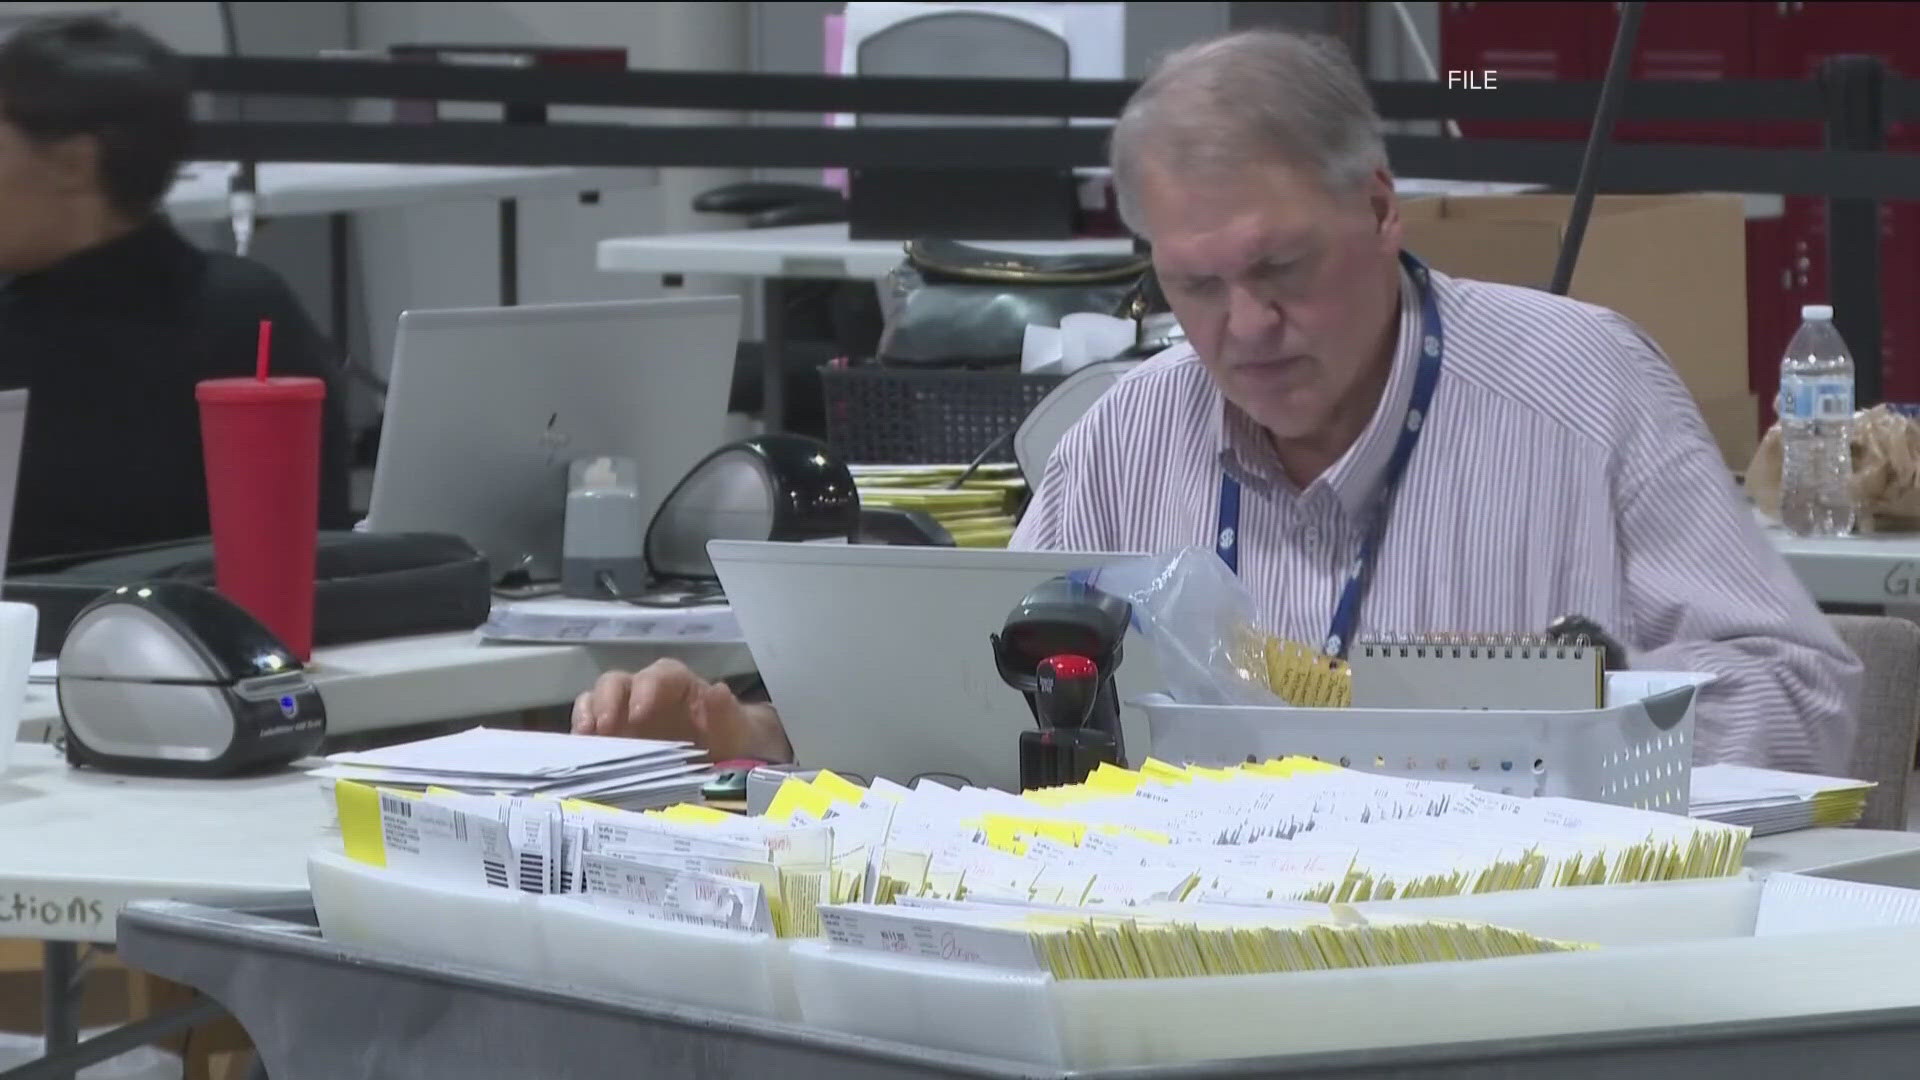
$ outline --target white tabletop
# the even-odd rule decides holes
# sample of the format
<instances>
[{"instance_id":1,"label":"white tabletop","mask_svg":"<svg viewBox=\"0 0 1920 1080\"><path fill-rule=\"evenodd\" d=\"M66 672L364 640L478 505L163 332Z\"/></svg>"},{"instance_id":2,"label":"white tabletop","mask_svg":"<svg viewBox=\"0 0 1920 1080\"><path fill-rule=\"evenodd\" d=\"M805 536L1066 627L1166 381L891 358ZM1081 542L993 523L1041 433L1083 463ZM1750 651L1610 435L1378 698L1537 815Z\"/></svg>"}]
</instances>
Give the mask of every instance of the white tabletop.
<instances>
[{"instance_id":1,"label":"white tabletop","mask_svg":"<svg viewBox=\"0 0 1920 1080\"><path fill-rule=\"evenodd\" d=\"M1766 526L1767 536L1785 556L1815 601L1827 604L1853 604L1883 606L1897 609L1920 607L1920 535L1899 534L1820 538L1798 538L1778 527Z\"/></svg>"},{"instance_id":2,"label":"white tabletop","mask_svg":"<svg viewBox=\"0 0 1920 1080\"><path fill-rule=\"evenodd\" d=\"M658 273L693 273L824 279L880 280L902 262L903 240L852 240L845 222L772 228L605 239L597 245L597 267L603 271ZM1033 255L1086 254L1123 254L1133 249L1130 237L1064 240L969 240L979 246ZM1530 185L1409 179L1395 181L1402 195L1464 195L1513 193L1528 190Z\"/></svg>"},{"instance_id":3,"label":"white tabletop","mask_svg":"<svg viewBox=\"0 0 1920 1080\"><path fill-rule=\"evenodd\" d=\"M306 891L305 856L329 829L333 817L317 782L294 770L262 778L218 780L170 780L118 776L70 768L48 746L17 745L12 766L0 778L0 936L45 940L113 942L117 910L137 899L203 899Z\"/></svg>"},{"instance_id":4,"label":"white tabletop","mask_svg":"<svg viewBox=\"0 0 1920 1080\"><path fill-rule=\"evenodd\" d=\"M445 721L477 718L567 704L606 670L637 668L662 657L676 657L707 678L751 671L751 658L743 644L645 645L506 645L483 642L475 631L377 641L318 649L309 670L328 710L328 734L343 735ZM59 716L54 687L43 684L30 685L20 735L28 741L40 741Z\"/></svg>"},{"instance_id":5,"label":"white tabletop","mask_svg":"<svg viewBox=\"0 0 1920 1080\"><path fill-rule=\"evenodd\" d=\"M1909 888L1920 888L1920 833L1896 831L1856 829L1814 829L1754 838L1748 846L1744 865L1757 871L1802 873L1813 876Z\"/></svg>"},{"instance_id":6,"label":"white tabletop","mask_svg":"<svg viewBox=\"0 0 1920 1080\"><path fill-rule=\"evenodd\" d=\"M393 208L431 201L516 198L594 190L619 190L651 186L658 178L654 169L527 168L315 163L262 163L257 170L257 210L260 215L296 216ZM218 162L190 162L166 198L167 213L178 223L226 221L229 214L229 186L234 164Z\"/></svg>"},{"instance_id":7,"label":"white tabletop","mask_svg":"<svg viewBox=\"0 0 1920 1080\"><path fill-rule=\"evenodd\" d=\"M847 224L834 223L751 230L735 230L605 239L597 245L597 266L601 271L670 274L705 274L822 279L881 280L901 262L903 240L851 240ZM1498 195L1538 190L1538 185L1403 178L1396 178L1396 190L1404 197ZM1132 249L1127 237L1059 241L973 241L980 246L1031 254L1116 254ZM1747 196L1748 217L1779 217L1782 204L1780 196Z\"/></svg>"},{"instance_id":8,"label":"white tabletop","mask_svg":"<svg viewBox=\"0 0 1920 1080\"><path fill-rule=\"evenodd\" d=\"M902 262L903 240L851 240L847 223L824 224L607 239L598 242L597 265L601 271L726 274L765 277L880 280ZM1128 237L1055 241L976 241L981 246L1036 255L1079 254L1120 254L1132 250Z\"/></svg>"}]
</instances>

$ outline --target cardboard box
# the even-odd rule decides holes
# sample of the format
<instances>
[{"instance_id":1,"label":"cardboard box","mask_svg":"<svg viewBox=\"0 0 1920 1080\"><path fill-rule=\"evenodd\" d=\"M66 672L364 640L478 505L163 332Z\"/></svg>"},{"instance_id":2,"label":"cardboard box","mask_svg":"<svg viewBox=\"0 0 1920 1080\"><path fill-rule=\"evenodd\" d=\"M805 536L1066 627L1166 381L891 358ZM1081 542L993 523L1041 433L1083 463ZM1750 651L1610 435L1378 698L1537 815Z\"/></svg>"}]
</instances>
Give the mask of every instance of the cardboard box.
<instances>
[{"instance_id":1,"label":"cardboard box","mask_svg":"<svg viewBox=\"0 0 1920 1080\"><path fill-rule=\"evenodd\" d=\"M1661 347L1704 410L1711 405L1721 414L1709 427L1727 433L1722 452L1744 470L1755 439L1731 414L1752 398L1748 372L1745 228L1743 205L1739 195L1691 194L1650 196L1603 196L1595 199L1570 292L1571 297L1615 310L1641 326ZM1402 202L1406 247L1448 275L1543 289L1549 287L1572 199L1561 195L1422 197Z\"/></svg>"},{"instance_id":2,"label":"cardboard box","mask_svg":"<svg viewBox=\"0 0 1920 1080\"><path fill-rule=\"evenodd\" d=\"M193 990L127 969L112 952L95 951L88 963L79 1009L80 1027L85 1031L110 1028L155 1015L191 1001ZM36 1036L42 1032L42 943L20 939L0 939L0 1032ZM167 1052L186 1055L183 1072L186 1080L217 1080L247 1076L252 1050L243 1029L229 1016L196 1027L190 1035L175 1035L159 1044Z\"/></svg>"},{"instance_id":3,"label":"cardboard box","mask_svg":"<svg viewBox=\"0 0 1920 1080\"><path fill-rule=\"evenodd\" d=\"M38 1034L42 1031L42 976L40 968L41 943L15 939L0 939L0 1032ZM131 1016L128 972L109 957L102 957L91 970L84 985L79 1016L83 1028L116 1026L127 1021Z\"/></svg>"},{"instance_id":4,"label":"cardboard box","mask_svg":"<svg viewBox=\"0 0 1920 1080\"><path fill-rule=\"evenodd\" d=\"M1703 419L1719 446L1730 469L1737 474L1744 474L1751 464L1760 436L1760 412L1756 395L1741 394L1698 402Z\"/></svg>"}]
</instances>

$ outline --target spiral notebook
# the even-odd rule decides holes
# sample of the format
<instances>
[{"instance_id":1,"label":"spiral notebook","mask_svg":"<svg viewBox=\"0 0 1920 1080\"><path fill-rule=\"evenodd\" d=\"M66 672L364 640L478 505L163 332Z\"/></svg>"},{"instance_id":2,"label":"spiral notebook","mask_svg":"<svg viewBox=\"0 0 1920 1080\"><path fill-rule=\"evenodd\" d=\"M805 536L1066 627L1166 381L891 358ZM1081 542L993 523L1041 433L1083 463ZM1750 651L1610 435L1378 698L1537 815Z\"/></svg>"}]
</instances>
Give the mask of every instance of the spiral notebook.
<instances>
[{"instance_id":1,"label":"spiral notebook","mask_svg":"<svg viewBox=\"0 0 1920 1080\"><path fill-rule=\"evenodd\" d=\"M1585 642L1560 642L1536 634L1473 638L1440 636L1356 642L1350 656L1352 706L1385 709L1588 710L1604 707L1604 648Z\"/></svg>"}]
</instances>

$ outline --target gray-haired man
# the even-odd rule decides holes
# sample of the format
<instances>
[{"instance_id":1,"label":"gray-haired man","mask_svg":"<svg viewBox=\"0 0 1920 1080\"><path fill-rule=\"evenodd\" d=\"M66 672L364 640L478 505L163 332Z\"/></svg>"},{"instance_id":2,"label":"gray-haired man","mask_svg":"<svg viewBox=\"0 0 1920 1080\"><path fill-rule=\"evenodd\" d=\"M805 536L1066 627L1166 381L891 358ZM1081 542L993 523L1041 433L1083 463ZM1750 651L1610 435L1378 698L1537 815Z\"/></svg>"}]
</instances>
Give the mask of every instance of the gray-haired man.
<instances>
[{"instance_id":1,"label":"gray-haired man","mask_svg":"<svg viewBox=\"0 0 1920 1080\"><path fill-rule=\"evenodd\" d=\"M1538 631L1568 613L1592 617L1624 643L1634 666L1716 674L1698 704L1697 759L1823 770L1842 769L1850 752L1860 668L1754 524L1688 394L1655 344L1618 314L1541 292L1448 278L1403 252L1400 214L1375 112L1360 77L1338 46L1290 34L1258 31L1200 44L1170 56L1132 99L1114 130L1112 161L1124 216L1152 244L1156 272L1190 343L1148 362L1120 383L1061 441L1013 542L1019 548L1141 552L1209 545L1240 575L1273 632L1340 653L1358 636L1381 633ZM690 734L763 756L786 749L770 706L741 707L676 666L605 678L575 710L581 731Z\"/></svg>"}]
</instances>

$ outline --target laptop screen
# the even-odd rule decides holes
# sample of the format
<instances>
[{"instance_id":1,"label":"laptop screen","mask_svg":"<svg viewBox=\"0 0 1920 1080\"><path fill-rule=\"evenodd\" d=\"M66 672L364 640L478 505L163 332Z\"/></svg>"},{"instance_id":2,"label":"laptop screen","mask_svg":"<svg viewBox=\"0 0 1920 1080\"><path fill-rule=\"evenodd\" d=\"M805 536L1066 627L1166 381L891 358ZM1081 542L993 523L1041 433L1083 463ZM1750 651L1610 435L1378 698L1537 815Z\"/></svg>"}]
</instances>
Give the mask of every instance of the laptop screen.
<instances>
[{"instance_id":1,"label":"laptop screen","mask_svg":"<svg viewBox=\"0 0 1920 1080\"><path fill-rule=\"evenodd\" d=\"M28 402L28 390L19 389L0 392L0 570L7 565Z\"/></svg>"}]
</instances>

